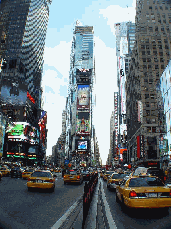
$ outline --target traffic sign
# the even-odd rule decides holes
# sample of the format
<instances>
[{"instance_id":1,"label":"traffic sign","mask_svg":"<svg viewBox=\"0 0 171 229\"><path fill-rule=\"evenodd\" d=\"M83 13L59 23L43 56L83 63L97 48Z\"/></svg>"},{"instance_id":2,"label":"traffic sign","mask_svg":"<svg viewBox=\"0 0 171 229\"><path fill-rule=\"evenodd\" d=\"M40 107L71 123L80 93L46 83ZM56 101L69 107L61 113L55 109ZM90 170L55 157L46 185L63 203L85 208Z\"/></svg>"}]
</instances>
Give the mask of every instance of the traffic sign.
<instances>
[{"instance_id":1,"label":"traffic sign","mask_svg":"<svg viewBox=\"0 0 171 229\"><path fill-rule=\"evenodd\" d=\"M64 163L66 165L68 165L69 164L69 160L65 160Z\"/></svg>"}]
</instances>

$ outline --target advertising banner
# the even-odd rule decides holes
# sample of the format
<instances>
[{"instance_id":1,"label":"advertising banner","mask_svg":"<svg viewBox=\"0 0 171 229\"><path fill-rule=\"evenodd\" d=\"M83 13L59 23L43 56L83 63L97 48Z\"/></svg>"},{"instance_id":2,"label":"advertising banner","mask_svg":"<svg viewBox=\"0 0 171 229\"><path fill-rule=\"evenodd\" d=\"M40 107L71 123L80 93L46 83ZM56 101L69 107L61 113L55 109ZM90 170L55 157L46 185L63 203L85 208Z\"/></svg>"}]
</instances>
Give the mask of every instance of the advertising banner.
<instances>
[{"instance_id":1,"label":"advertising banner","mask_svg":"<svg viewBox=\"0 0 171 229\"><path fill-rule=\"evenodd\" d=\"M89 85L78 85L78 92L77 103L77 107L78 111L80 109L90 109L90 90Z\"/></svg>"},{"instance_id":2,"label":"advertising banner","mask_svg":"<svg viewBox=\"0 0 171 229\"><path fill-rule=\"evenodd\" d=\"M8 125L6 132L7 134L8 132L8 140L11 141L22 141L27 142L31 144L38 144L39 139L38 134L38 130L34 127L32 127L29 123L25 122L15 122L13 123Z\"/></svg>"},{"instance_id":3,"label":"advertising banner","mask_svg":"<svg viewBox=\"0 0 171 229\"><path fill-rule=\"evenodd\" d=\"M2 84L1 85L1 103L3 104L20 105L24 105L26 104L27 96L27 86L25 84L17 82L12 82L7 80L3 80Z\"/></svg>"},{"instance_id":4,"label":"advertising banner","mask_svg":"<svg viewBox=\"0 0 171 229\"><path fill-rule=\"evenodd\" d=\"M6 121L2 114L0 114L0 157L2 157L3 153L4 138L5 136L5 129Z\"/></svg>"},{"instance_id":5,"label":"advertising banner","mask_svg":"<svg viewBox=\"0 0 171 229\"><path fill-rule=\"evenodd\" d=\"M84 117L81 119L77 119L76 130L76 134L79 135L89 135L90 133L90 120L88 120L84 119Z\"/></svg>"},{"instance_id":6,"label":"advertising banner","mask_svg":"<svg viewBox=\"0 0 171 229\"><path fill-rule=\"evenodd\" d=\"M78 141L78 150L87 150L87 141Z\"/></svg>"}]
</instances>

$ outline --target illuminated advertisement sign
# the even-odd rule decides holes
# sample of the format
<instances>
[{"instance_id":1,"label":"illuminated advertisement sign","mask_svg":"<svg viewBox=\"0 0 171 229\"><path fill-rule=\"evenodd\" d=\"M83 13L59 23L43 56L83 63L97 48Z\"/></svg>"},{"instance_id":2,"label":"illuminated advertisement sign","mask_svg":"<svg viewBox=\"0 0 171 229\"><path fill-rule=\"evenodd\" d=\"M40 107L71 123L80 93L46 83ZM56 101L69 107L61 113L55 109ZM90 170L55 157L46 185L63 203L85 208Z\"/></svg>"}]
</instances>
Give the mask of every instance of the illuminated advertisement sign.
<instances>
[{"instance_id":1,"label":"illuminated advertisement sign","mask_svg":"<svg viewBox=\"0 0 171 229\"><path fill-rule=\"evenodd\" d=\"M89 85L78 85L78 92L77 103L77 107L78 111L80 109L89 109L90 107L90 90Z\"/></svg>"},{"instance_id":2,"label":"illuminated advertisement sign","mask_svg":"<svg viewBox=\"0 0 171 229\"><path fill-rule=\"evenodd\" d=\"M15 122L13 123L8 125L6 132L8 135L8 140L11 141L22 141L27 142L31 144L38 144L39 139L38 136L38 130L34 127L32 127L29 123L23 122Z\"/></svg>"},{"instance_id":3,"label":"illuminated advertisement sign","mask_svg":"<svg viewBox=\"0 0 171 229\"><path fill-rule=\"evenodd\" d=\"M76 69L76 75L82 77L88 77L92 75L92 69Z\"/></svg>"},{"instance_id":4,"label":"illuminated advertisement sign","mask_svg":"<svg viewBox=\"0 0 171 229\"><path fill-rule=\"evenodd\" d=\"M142 101L138 101L138 120L139 122L143 122L143 105Z\"/></svg>"},{"instance_id":5,"label":"illuminated advertisement sign","mask_svg":"<svg viewBox=\"0 0 171 229\"><path fill-rule=\"evenodd\" d=\"M39 120L40 134L40 142L45 148L46 140L46 131L47 117L47 112L46 111L42 111L42 114Z\"/></svg>"},{"instance_id":6,"label":"illuminated advertisement sign","mask_svg":"<svg viewBox=\"0 0 171 229\"><path fill-rule=\"evenodd\" d=\"M114 92L114 119L115 133L115 147L117 147L118 141L118 92Z\"/></svg>"},{"instance_id":7,"label":"illuminated advertisement sign","mask_svg":"<svg viewBox=\"0 0 171 229\"><path fill-rule=\"evenodd\" d=\"M2 82L1 89L1 103L15 105L24 105L26 104L27 96L27 86L24 84L17 82L11 82L7 80L3 80Z\"/></svg>"},{"instance_id":8,"label":"illuminated advertisement sign","mask_svg":"<svg viewBox=\"0 0 171 229\"><path fill-rule=\"evenodd\" d=\"M87 150L87 141L78 141L78 150Z\"/></svg>"},{"instance_id":9,"label":"illuminated advertisement sign","mask_svg":"<svg viewBox=\"0 0 171 229\"><path fill-rule=\"evenodd\" d=\"M76 134L79 135L89 135L90 133L90 120L88 120L84 119L84 117L81 119L77 119L76 130Z\"/></svg>"}]
</instances>

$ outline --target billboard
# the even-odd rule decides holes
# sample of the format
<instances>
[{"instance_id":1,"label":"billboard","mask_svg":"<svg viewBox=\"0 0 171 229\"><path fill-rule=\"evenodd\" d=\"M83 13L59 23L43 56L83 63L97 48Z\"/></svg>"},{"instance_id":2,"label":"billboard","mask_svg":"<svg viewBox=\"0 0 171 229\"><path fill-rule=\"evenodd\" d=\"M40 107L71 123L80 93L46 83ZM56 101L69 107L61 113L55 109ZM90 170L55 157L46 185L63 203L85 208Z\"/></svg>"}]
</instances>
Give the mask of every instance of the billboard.
<instances>
[{"instance_id":1,"label":"billboard","mask_svg":"<svg viewBox=\"0 0 171 229\"><path fill-rule=\"evenodd\" d=\"M89 109L90 107L90 89L89 85L78 85L78 92L77 103L77 107L78 111L80 109Z\"/></svg>"},{"instance_id":2,"label":"billboard","mask_svg":"<svg viewBox=\"0 0 171 229\"><path fill-rule=\"evenodd\" d=\"M78 141L78 150L87 150L87 141Z\"/></svg>"},{"instance_id":3,"label":"billboard","mask_svg":"<svg viewBox=\"0 0 171 229\"><path fill-rule=\"evenodd\" d=\"M90 135L90 120L88 120L84 119L84 115L82 119L77 119L76 128L76 134L79 135Z\"/></svg>"},{"instance_id":4,"label":"billboard","mask_svg":"<svg viewBox=\"0 0 171 229\"><path fill-rule=\"evenodd\" d=\"M23 84L25 83L17 82L12 82L8 80L3 79L2 83L1 84L1 103L3 104L20 105L24 105L26 104L27 96L27 85Z\"/></svg>"},{"instance_id":5,"label":"billboard","mask_svg":"<svg viewBox=\"0 0 171 229\"><path fill-rule=\"evenodd\" d=\"M42 111L41 118L40 116L39 123L38 122L40 129L40 143L44 146L42 147L46 147L46 135L47 129L46 131L47 117L47 113L46 111Z\"/></svg>"},{"instance_id":6,"label":"billboard","mask_svg":"<svg viewBox=\"0 0 171 229\"><path fill-rule=\"evenodd\" d=\"M6 132L8 135L8 140L11 141L18 141L27 142L34 145L37 144L38 144L39 140L38 131L35 127L32 127L29 123L25 122L13 122L15 123L8 124L8 126Z\"/></svg>"}]
</instances>

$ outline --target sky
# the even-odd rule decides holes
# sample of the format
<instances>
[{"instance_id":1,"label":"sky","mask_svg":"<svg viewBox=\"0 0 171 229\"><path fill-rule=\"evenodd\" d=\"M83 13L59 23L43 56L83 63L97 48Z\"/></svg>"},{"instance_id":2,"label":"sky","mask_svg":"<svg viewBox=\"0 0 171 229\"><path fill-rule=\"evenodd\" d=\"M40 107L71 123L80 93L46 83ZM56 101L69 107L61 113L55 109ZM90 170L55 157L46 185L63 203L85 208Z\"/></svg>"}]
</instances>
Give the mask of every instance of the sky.
<instances>
[{"instance_id":1,"label":"sky","mask_svg":"<svg viewBox=\"0 0 171 229\"><path fill-rule=\"evenodd\" d=\"M116 41L114 24L119 22L130 21L135 22L135 12L136 0L98 0L94 1L90 0L83 1L77 0L72 1L68 0L59 1L53 0L50 6L50 12L45 44L43 74L42 78L43 98L43 109L47 111L47 127L48 131L47 140L47 147L46 154L47 156L52 154L52 146L56 144L59 137L62 131L62 112L65 108L69 82L70 59L71 47L73 36L73 32L77 19L84 25L93 26L94 28L94 39L95 45L94 49L95 65L96 83L94 86L94 92L96 95L96 105L93 114L93 124L94 124L99 147L100 156L102 160L102 164L106 164L110 146L110 119L112 112L114 109L114 92L118 92L117 83L117 70L116 47Z\"/></svg>"}]
</instances>

